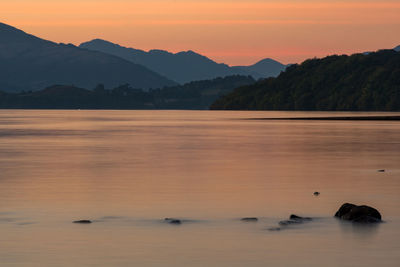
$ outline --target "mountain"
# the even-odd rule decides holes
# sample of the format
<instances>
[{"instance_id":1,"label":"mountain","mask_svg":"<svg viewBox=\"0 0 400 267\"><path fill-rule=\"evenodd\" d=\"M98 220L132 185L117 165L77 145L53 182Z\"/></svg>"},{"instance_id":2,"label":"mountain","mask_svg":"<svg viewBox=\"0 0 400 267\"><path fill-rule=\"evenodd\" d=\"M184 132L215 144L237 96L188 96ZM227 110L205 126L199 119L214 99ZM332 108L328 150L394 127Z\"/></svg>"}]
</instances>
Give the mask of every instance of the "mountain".
<instances>
[{"instance_id":1,"label":"mountain","mask_svg":"<svg viewBox=\"0 0 400 267\"><path fill-rule=\"evenodd\" d=\"M400 52L400 45L396 47L392 50L398 51L396 52Z\"/></svg>"},{"instance_id":2,"label":"mountain","mask_svg":"<svg viewBox=\"0 0 400 267\"><path fill-rule=\"evenodd\" d=\"M56 85L48 87L42 90L36 91L14 93L0 92L0 108L51 109L207 109L217 98L223 94L227 94L237 87L251 84L256 81L249 76L237 76L239 75L209 80L193 82L181 85L159 89L151 89L148 91L133 88L127 84L119 86L110 90L104 88L104 85L99 85L93 90L89 90L69 85Z\"/></svg>"},{"instance_id":3,"label":"mountain","mask_svg":"<svg viewBox=\"0 0 400 267\"><path fill-rule=\"evenodd\" d=\"M269 58L267 58L260 61L253 65L247 66L235 66L231 68L243 70L251 73L255 73L259 75L254 78L259 78L263 77L262 74L267 74L264 78L272 77L276 77L277 76L283 71L284 71L287 66L279 62Z\"/></svg>"},{"instance_id":4,"label":"mountain","mask_svg":"<svg viewBox=\"0 0 400 267\"><path fill-rule=\"evenodd\" d=\"M338 55L331 56L320 59L310 59L299 65L295 64L289 67L277 77L264 80L251 85L238 88L231 93L219 99L211 105L211 109L258 110L331 110L342 111L346 110L357 111L400 111L400 53L390 50L381 50L370 54Z\"/></svg>"},{"instance_id":5,"label":"mountain","mask_svg":"<svg viewBox=\"0 0 400 267\"><path fill-rule=\"evenodd\" d=\"M59 44L36 37L6 24L0 23L0 89L8 91L31 90L36 90L41 89L52 84L73 84L80 87L93 88L97 83L102 83L110 87L116 86L124 83L128 83L135 87L144 88L155 88L174 85L176 83L142 66L109 54L82 49L70 44Z\"/></svg>"},{"instance_id":6,"label":"mountain","mask_svg":"<svg viewBox=\"0 0 400 267\"><path fill-rule=\"evenodd\" d=\"M285 69L286 66L275 61L269 59L258 63L252 66L230 67L225 64L219 64L204 56L192 51L188 51L176 53L172 53L162 50L151 50L148 52L132 48L128 48L100 39L95 39L88 42L82 43L79 47L95 51L99 51L117 56L138 64L145 66L150 69L180 83L184 83L192 81L210 79L232 75L251 75L257 79L275 76Z\"/></svg>"}]
</instances>

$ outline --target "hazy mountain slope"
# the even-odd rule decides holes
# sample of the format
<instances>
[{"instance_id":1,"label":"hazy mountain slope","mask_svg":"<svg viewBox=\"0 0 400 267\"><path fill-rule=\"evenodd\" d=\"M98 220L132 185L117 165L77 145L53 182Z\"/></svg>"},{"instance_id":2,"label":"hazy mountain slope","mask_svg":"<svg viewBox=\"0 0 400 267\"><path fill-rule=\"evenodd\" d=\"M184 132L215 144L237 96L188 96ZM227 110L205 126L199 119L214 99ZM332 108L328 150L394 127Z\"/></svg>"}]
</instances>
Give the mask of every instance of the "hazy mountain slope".
<instances>
[{"instance_id":1,"label":"hazy mountain slope","mask_svg":"<svg viewBox=\"0 0 400 267\"><path fill-rule=\"evenodd\" d=\"M255 78L267 77L274 76L286 67L279 63L268 61L248 67L243 66L239 67L230 67L225 64L219 64L206 57L192 51L180 52L176 54L161 50L151 50L147 52L138 49L128 48L100 39L97 39L80 44L81 48L108 53L128 60L135 63L143 65L177 82L184 83L192 81L209 79L239 74L242 75L251 75Z\"/></svg>"},{"instance_id":2,"label":"hazy mountain slope","mask_svg":"<svg viewBox=\"0 0 400 267\"><path fill-rule=\"evenodd\" d=\"M392 50L398 51L396 52L400 52L400 45L396 47Z\"/></svg>"},{"instance_id":3,"label":"hazy mountain slope","mask_svg":"<svg viewBox=\"0 0 400 267\"><path fill-rule=\"evenodd\" d=\"M270 78L259 82L253 85L237 88L231 93L217 100L210 108L215 109L262 110L344 110L367 111L389 111L400 110L400 53L390 50L382 50L366 54L356 54L349 56L344 55L340 56L335 55L320 59L310 59L299 65L295 64L289 67L276 78Z\"/></svg>"},{"instance_id":4,"label":"hazy mountain slope","mask_svg":"<svg viewBox=\"0 0 400 267\"><path fill-rule=\"evenodd\" d=\"M142 66L109 54L83 49L71 45L59 44L41 39L5 24L0 23L0 89L8 91L27 90L37 90L53 84L73 84L80 87L93 88L97 83L102 83L110 87L128 83L135 87L144 88L156 88L175 84L176 83Z\"/></svg>"},{"instance_id":5,"label":"hazy mountain slope","mask_svg":"<svg viewBox=\"0 0 400 267\"><path fill-rule=\"evenodd\" d=\"M221 77L210 80L196 81L177 86L168 87L161 89L151 90L155 100L155 107L162 109L208 109L213 102L221 96L231 92L238 87L255 83L255 80L250 76L245 76L236 75L232 76Z\"/></svg>"},{"instance_id":6,"label":"hazy mountain slope","mask_svg":"<svg viewBox=\"0 0 400 267\"><path fill-rule=\"evenodd\" d=\"M57 85L51 86L42 90L32 92L6 93L0 91L0 108L51 109L208 109L211 104L220 96L228 93L237 87L251 84L256 81L249 76L237 76L239 75L209 80L192 82L184 85L180 85L145 91L133 88L128 85L122 85L112 89L106 89L100 85L93 90L89 90L69 85Z\"/></svg>"}]
</instances>

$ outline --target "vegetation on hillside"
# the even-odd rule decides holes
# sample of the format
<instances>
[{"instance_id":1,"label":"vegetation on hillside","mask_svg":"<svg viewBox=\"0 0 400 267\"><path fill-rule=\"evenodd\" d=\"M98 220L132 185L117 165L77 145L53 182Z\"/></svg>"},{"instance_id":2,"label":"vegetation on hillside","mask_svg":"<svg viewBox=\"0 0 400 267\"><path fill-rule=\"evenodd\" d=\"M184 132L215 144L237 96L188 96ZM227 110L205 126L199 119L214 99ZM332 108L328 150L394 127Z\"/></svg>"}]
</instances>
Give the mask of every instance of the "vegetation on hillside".
<instances>
[{"instance_id":1,"label":"vegetation on hillside","mask_svg":"<svg viewBox=\"0 0 400 267\"><path fill-rule=\"evenodd\" d=\"M342 55L329 56L321 59L310 59L299 65L295 64L289 67L276 78L269 78L248 86L239 87L229 94L220 98L211 105L211 109L254 110L284 110L363 111L393 111L400 110L400 53L393 50L382 50L377 52L365 54L355 54L350 56Z\"/></svg>"}]
</instances>

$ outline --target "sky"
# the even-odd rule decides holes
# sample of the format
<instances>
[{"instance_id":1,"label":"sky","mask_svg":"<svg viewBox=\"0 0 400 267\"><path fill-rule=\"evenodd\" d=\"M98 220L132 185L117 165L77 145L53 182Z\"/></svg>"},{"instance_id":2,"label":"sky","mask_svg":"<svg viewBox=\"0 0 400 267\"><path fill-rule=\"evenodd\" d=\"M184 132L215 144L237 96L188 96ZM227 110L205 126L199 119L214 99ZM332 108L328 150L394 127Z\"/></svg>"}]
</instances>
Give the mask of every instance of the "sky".
<instances>
[{"instance_id":1,"label":"sky","mask_svg":"<svg viewBox=\"0 0 400 267\"><path fill-rule=\"evenodd\" d=\"M96 38L101 38L125 46L144 50L161 49L173 52L192 50L207 56L216 61L234 65L247 65L252 64L263 58L269 57L285 63L299 63L308 58L321 57L332 54L346 54L394 47L400 44L400 0L277 0L148 0L144 1L134 0L0 0L0 22L6 23L42 38L58 42L78 44Z\"/></svg>"}]
</instances>

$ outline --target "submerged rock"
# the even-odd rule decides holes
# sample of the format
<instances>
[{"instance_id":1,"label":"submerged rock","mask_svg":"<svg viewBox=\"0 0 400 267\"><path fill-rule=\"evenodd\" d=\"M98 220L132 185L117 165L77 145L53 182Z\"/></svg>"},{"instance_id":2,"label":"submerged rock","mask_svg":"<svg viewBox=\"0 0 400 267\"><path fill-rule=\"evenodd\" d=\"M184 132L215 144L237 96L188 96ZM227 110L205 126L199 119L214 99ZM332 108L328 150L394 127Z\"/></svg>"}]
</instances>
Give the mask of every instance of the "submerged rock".
<instances>
[{"instance_id":1,"label":"submerged rock","mask_svg":"<svg viewBox=\"0 0 400 267\"><path fill-rule=\"evenodd\" d=\"M169 223L172 224L180 224L183 222L179 219L171 218L165 218L164 220Z\"/></svg>"},{"instance_id":2,"label":"submerged rock","mask_svg":"<svg viewBox=\"0 0 400 267\"><path fill-rule=\"evenodd\" d=\"M301 224L307 222L312 221L312 218L308 217L303 217L293 214L288 218L290 219L286 220L279 221L279 226L277 227L271 227L267 229L270 231L278 231L292 228L289 226L294 225Z\"/></svg>"},{"instance_id":3,"label":"submerged rock","mask_svg":"<svg viewBox=\"0 0 400 267\"><path fill-rule=\"evenodd\" d=\"M93 222L90 220L76 220L78 221L73 221L73 223L85 224L89 224Z\"/></svg>"},{"instance_id":4,"label":"submerged rock","mask_svg":"<svg viewBox=\"0 0 400 267\"><path fill-rule=\"evenodd\" d=\"M272 227L267 229L270 231L279 231L282 229L279 227Z\"/></svg>"},{"instance_id":5,"label":"submerged rock","mask_svg":"<svg viewBox=\"0 0 400 267\"><path fill-rule=\"evenodd\" d=\"M304 222L310 221L313 219L309 217L302 217L292 214L291 216L290 214L289 220L284 220L279 222L280 225L287 225L296 224L300 224Z\"/></svg>"},{"instance_id":6,"label":"submerged rock","mask_svg":"<svg viewBox=\"0 0 400 267\"><path fill-rule=\"evenodd\" d=\"M372 223L381 222L381 215L378 210L369 206L363 205L358 206L350 203L344 203L335 214L334 216L339 218L343 220L346 220L359 223Z\"/></svg>"},{"instance_id":7,"label":"submerged rock","mask_svg":"<svg viewBox=\"0 0 400 267\"><path fill-rule=\"evenodd\" d=\"M258 218L254 217L245 217L240 219L242 220L240 221L249 222L257 222L258 220Z\"/></svg>"},{"instance_id":8,"label":"submerged rock","mask_svg":"<svg viewBox=\"0 0 400 267\"><path fill-rule=\"evenodd\" d=\"M292 214L291 216L290 214L290 219L293 220L308 221L313 220L309 217L302 217Z\"/></svg>"},{"instance_id":9,"label":"submerged rock","mask_svg":"<svg viewBox=\"0 0 400 267\"><path fill-rule=\"evenodd\" d=\"M298 224L302 223L301 221L291 220L283 220L279 222L279 225L285 226L293 224Z\"/></svg>"}]
</instances>

